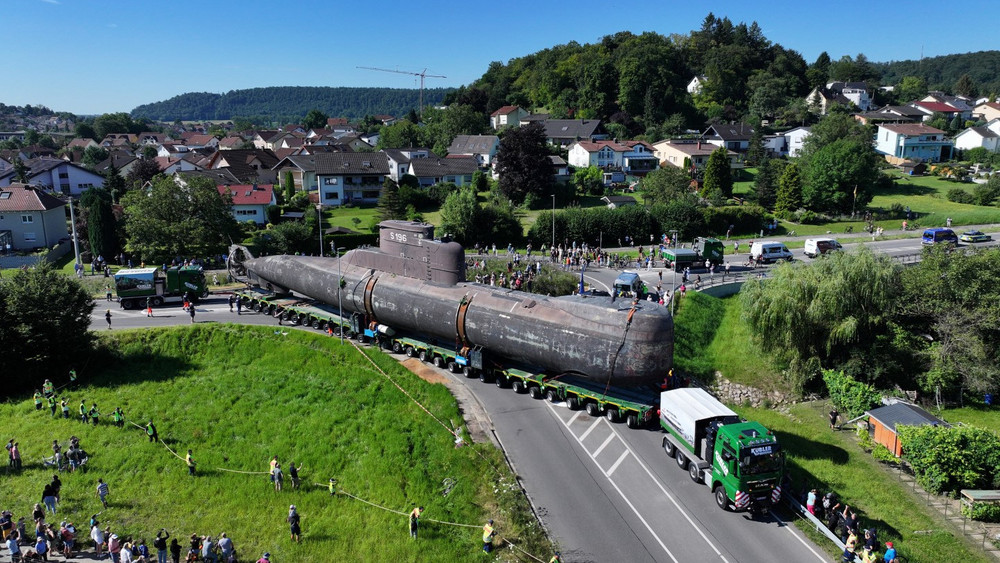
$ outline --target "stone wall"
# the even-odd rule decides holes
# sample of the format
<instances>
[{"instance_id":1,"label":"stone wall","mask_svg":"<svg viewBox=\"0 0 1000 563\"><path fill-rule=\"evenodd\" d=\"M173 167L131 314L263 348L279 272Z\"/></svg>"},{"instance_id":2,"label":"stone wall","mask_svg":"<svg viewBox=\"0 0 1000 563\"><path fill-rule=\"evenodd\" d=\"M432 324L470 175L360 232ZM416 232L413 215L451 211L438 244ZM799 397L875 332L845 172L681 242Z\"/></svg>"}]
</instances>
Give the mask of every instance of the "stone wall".
<instances>
[{"instance_id":1,"label":"stone wall","mask_svg":"<svg viewBox=\"0 0 1000 563\"><path fill-rule=\"evenodd\" d=\"M715 382L709 389L719 400L725 403L741 405L747 404L753 407L768 407L786 406L795 402L793 398L777 391L768 392L748 386L731 382L723 377L720 372L715 372Z\"/></svg>"}]
</instances>

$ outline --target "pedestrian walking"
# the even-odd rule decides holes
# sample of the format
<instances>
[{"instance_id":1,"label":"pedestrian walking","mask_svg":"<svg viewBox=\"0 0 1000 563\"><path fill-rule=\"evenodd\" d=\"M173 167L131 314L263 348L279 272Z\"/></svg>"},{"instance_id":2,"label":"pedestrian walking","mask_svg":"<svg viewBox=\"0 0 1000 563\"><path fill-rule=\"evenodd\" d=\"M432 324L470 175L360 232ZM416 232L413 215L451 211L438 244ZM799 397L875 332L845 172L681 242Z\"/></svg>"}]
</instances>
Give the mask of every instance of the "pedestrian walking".
<instances>
[{"instance_id":1,"label":"pedestrian walking","mask_svg":"<svg viewBox=\"0 0 1000 563\"><path fill-rule=\"evenodd\" d=\"M281 491L283 484L283 473L281 469L280 464L275 464L272 470L272 480L274 484L275 491Z\"/></svg>"},{"instance_id":2,"label":"pedestrian walking","mask_svg":"<svg viewBox=\"0 0 1000 563\"><path fill-rule=\"evenodd\" d=\"M195 476L195 462L192 456L192 450L188 449L185 460L188 470L190 476Z\"/></svg>"},{"instance_id":3,"label":"pedestrian walking","mask_svg":"<svg viewBox=\"0 0 1000 563\"><path fill-rule=\"evenodd\" d=\"M146 300L146 313L147 317L153 317L152 302L152 301L151 297L147 297Z\"/></svg>"},{"instance_id":4,"label":"pedestrian walking","mask_svg":"<svg viewBox=\"0 0 1000 563\"><path fill-rule=\"evenodd\" d=\"M106 311L105 317L107 324L108 331L109 329L110 331L112 327L111 324L112 314L109 308Z\"/></svg>"},{"instance_id":5,"label":"pedestrian walking","mask_svg":"<svg viewBox=\"0 0 1000 563\"><path fill-rule=\"evenodd\" d=\"M412 539L417 539L418 534L418 530L419 518L424 509L423 505L418 507L414 507L409 516L409 525L410 535Z\"/></svg>"},{"instance_id":6,"label":"pedestrian walking","mask_svg":"<svg viewBox=\"0 0 1000 563\"><path fill-rule=\"evenodd\" d=\"M298 472L302 467L301 463L297 468L294 461L291 461L289 468L289 474L291 481L292 489L299 489L299 479Z\"/></svg>"},{"instance_id":7,"label":"pedestrian walking","mask_svg":"<svg viewBox=\"0 0 1000 563\"><path fill-rule=\"evenodd\" d=\"M181 546L175 537L174 539L171 540L169 547L170 556L172 563L180 563Z\"/></svg>"},{"instance_id":8,"label":"pedestrian walking","mask_svg":"<svg viewBox=\"0 0 1000 563\"><path fill-rule=\"evenodd\" d=\"M296 542L300 542L300 517L296 509L295 505L290 505L289 512L287 519L290 525L290 531L291 539Z\"/></svg>"},{"instance_id":9,"label":"pedestrian walking","mask_svg":"<svg viewBox=\"0 0 1000 563\"><path fill-rule=\"evenodd\" d=\"M236 294L230 294L228 301L229 309L230 313L233 312L234 305L236 300L235 295Z\"/></svg>"},{"instance_id":10,"label":"pedestrian walking","mask_svg":"<svg viewBox=\"0 0 1000 563\"><path fill-rule=\"evenodd\" d=\"M107 496L109 493L109 489L108 484L104 482L102 478L98 478L98 483L96 488L97 494L104 508L108 508L107 500Z\"/></svg>"},{"instance_id":11,"label":"pedestrian walking","mask_svg":"<svg viewBox=\"0 0 1000 563\"><path fill-rule=\"evenodd\" d=\"M56 398L53 396L49 396L48 399L47 399L51 414L51 416L55 417L56 415Z\"/></svg>"},{"instance_id":12,"label":"pedestrian walking","mask_svg":"<svg viewBox=\"0 0 1000 563\"><path fill-rule=\"evenodd\" d=\"M195 308L193 304L189 304L188 310L190 317L190 321L193 325L195 322Z\"/></svg>"},{"instance_id":13,"label":"pedestrian walking","mask_svg":"<svg viewBox=\"0 0 1000 563\"><path fill-rule=\"evenodd\" d=\"M22 467L21 455L18 442L13 442L10 452L11 465L15 471L20 471Z\"/></svg>"},{"instance_id":14,"label":"pedestrian walking","mask_svg":"<svg viewBox=\"0 0 1000 563\"><path fill-rule=\"evenodd\" d=\"M242 301L238 298L236 301L236 310L238 315L241 315L242 305Z\"/></svg>"},{"instance_id":15,"label":"pedestrian walking","mask_svg":"<svg viewBox=\"0 0 1000 563\"><path fill-rule=\"evenodd\" d=\"M839 412L835 409L834 409L829 412L829 424L831 430L836 430L836 423L839 416Z\"/></svg>"},{"instance_id":16,"label":"pedestrian walking","mask_svg":"<svg viewBox=\"0 0 1000 563\"><path fill-rule=\"evenodd\" d=\"M106 300L107 302L111 302L113 301L112 296L112 290L110 285L106 285L105 289L106 291Z\"/></svg>"},{"instance_id":17,"label":"pedestrian walking","mask_svg":"<svg viewBox=\"0 0 1000 563\"><path fill-rule=\"evenodd\" d=\"M483 533L482 537L483 543L483 551L487 553L491 552L493 547L492 542L495 535L495 531L493 527L493 520L489 519L487 523L483 527Z\"/></svg>"},{"instance_id":18,"label":"pedestrian walking","mask_svg":"<svg viewBox=\"0 0 1000 563\"><path fill-rule=\"evenodd\" d=\"M67 400L63 397L60 404L61 404L62 416L66 419L70 418L70 411Z\"/></svg>"},{"instance_id":19,"label":"pedestrian walking","mask_svg":"<svg viewBox=\"0 0 1000 563\"><path fill-rule=\"evenodd\" d=\"M336 479L332 478L329 479L328 488L329 492L331 496L335 496L337 491L336 484L337 483Z\"/></svg>"},{"instance_id":20,"label":"pedestrian walking","mask_svg":"<svg viewBox=\"0 0 1000 563\"><path fill-rule=\"evenodd\" d=\"M39 391L35 391L33 398L35 406L35 410L40 411L43 407L43 394Z\"/></svg>"},{"instance_id":21,"label":"pedestrian walking","mask_svg":"<svg viewBox=\"0 0 1000 563\"><path fill-rule=\"evenodd\" d=\"M88 412L85 405L85 402L82 398L79 407L79 413L81 421L86 424L89 420Z\"/></svg>"},{"instance_id":22,"label":"pedestrian walking","mask_svg":"<svg viewBox=\"0 0 1000 563\"><path fill-rule=\"evenodd\" d=\"M150 442L158 442L158 434L155 426L151 419L147 424L145 429Z\"/></svg>"}]
</instances>

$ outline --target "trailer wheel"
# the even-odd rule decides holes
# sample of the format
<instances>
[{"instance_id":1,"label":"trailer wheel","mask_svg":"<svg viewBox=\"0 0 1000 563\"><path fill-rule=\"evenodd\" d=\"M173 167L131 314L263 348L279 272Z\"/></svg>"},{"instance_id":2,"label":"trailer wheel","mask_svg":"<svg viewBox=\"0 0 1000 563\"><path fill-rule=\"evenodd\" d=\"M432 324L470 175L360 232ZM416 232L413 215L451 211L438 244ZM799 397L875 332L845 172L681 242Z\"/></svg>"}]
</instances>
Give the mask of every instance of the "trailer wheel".
<instances>
[{"instance_id":1,"label":"trailer wheel","mask_svg":"<svg viewBox=\"0 0 1000 563\"><path fill-rule=\"evenodd\" d=\"M682 451L678 450L675 458L677 465L682 469L687 469L688 465L688 460L686 456Z\"/></svg>"},{"instance_id":2,"label":"trailer wheel","mask_svg":"<svg viewBox=\"0 0 1000 563\"><path fill-rule=\"evenodd\" d=\"M567 398L567 405L570 410L580 410L581 404L579 398L575 396L571 396Z\"/></svg>"},{"instance_id":3,"label":"trailer wheel","mask_svg":"<svg viewBox=\"0 0 1000 563\"><path fill-rule=\"evenodd\" d=\"M454 361L450 361L446 363L446 370L452 373L457 373L458 369L457 370L457 365Z\"/></svg>"},{"instance_id":4,"label":"trailer wheel","mask_svg":"<svg viewBox=\"0 0 1000 563\"><path fill-rule=\"evenodd\" d=\"M433 359L433 365L438 368L442 368L445 364L444 359L440 356L435 355Z\"/></svg>"},{"instance_id":5,"label":"trailer wheel","mask_svg":"<svg viewBox=\"0 0 1000 563\"><path fill-rule=\"evenodd\" d=\"M418 357L421 362L426 362L427 360L428 354L427 350L421 350Z\"/></svg>"},{"instance_id":6,"label":"trailer wheel","mask_svg":"<svg viewBox=\"0 0 1000 563\"><path fill-rule=\"evenodd\" d=\"M495 385L499 388L505 388L509 385L506 377L502 375L497 375L495 378Z\"/></svg>"},{"instance_id":7,"label":"trailer wheel","mask_svg":"<svg viewBox=\"0 0 1000 563\"><path fill-rule=\"evenodd\" d=\"M628 428L632 429L636 429L640 428L640 421L638 415L634 413L629 413L626 418L626 424Z\"/></svg>"},{"instance_id":8,"label":"trailer wheel","mask_svg":"<svg viewBox=\"0 0 1000 563\"><path fill-rule=\"evenodd\" d=\"M689 463L689 467L688 469L689 475L692 481L696 483L701 483L701 471L696 463Z\"/></svg>"},{"instance_id":9,"label":"trailer wheel","mask_svg":"<svg viewBox=\"0 0 1000 563\"><path fill-rule=\"evenodd\" d=\"M483 370L478 370L478 376L479 380L484 383L488 383L490 379L490 376L487 371ZM463 373L470 372L474 374L476 373L476 371L468 367L463 368Z\"/></svg>"},{"instance_id":10,"label":"trailer wheel","mask_svg":"<svg viewBox=\"0 0 1000 563\"><path fill-rule=\"evenodd\" d=\"M617 423L621 420L618 408L610 407L605 410L605 415L609 422Z\"/></svg>"},{"instance_id":11,"label":"trailer wheel","mask_svg":"<svg viewBox=\"0 0 1000 563\"><path fill-rule=\"evenodd\" d=\"M554 403L558 402L559 398L555 390L550 388L546 392L546 398L549 402Z\"/></svg>"},{"instance_id":12,"label":"trailer wheel","mask_svg":"<svg viewBox=\"0 0 1000 563\"><path fill-rule=\"evenodd\" d=\"M597 403L593 402L587 402L586 405L586 411L590 416L597 417L601 415L601 411L600 407Z\"/></svg>"},{"instance_id":13,"label":"trailer wheel","mask_svg":"<svg viewBox=\"0 0 1000 563\"><path fill-rule=\"evenodd\" d=\"M523 393L525 390L525 386L524 382L519 380L514 380L511 385L512 388L515 393Z\"/></svg>"},{"instance_id":14,"label":"trailer wheel","mask_svg":"<svg viewBox=\"0 0 1000 563\"><path fill-rule=\"evenodd\" d=\"M406 357L411 358L415 357L416 353L415 349L411 346L406 346L405 349L405 353Z\"/></svg>"},{"instance_id":15,"label":"trailer wheel","mask_svg":"<svg viewBox=\"0 0 1000 563\"><path fill-rule=\"evenodd\" d=\"M528 392L530 396L534 399L542 399L543 395L541 388L533 385L528 388Z\"/></svg>"},{"instance_id":16,"label":"trailer wheel","mask_svg":"<svg viewBox=\"0 0 1000 563\"><path fill-rule=\"evenodd\" d=\"M309 326L321 331L326 331L328 322L315 318L311 318L310 321Z\"/></svg>"},{"instance_id":17,"label":"trailer wheel","mask_svg":"<svg viewBox=\"0 0 1000 563\"><path fill-rule=\"evenodd\" d=\"M715 498L717 504L722 510L727 511L729 510L729 500L725 491L724 487L721 485L716 485L713 491Z\"/></svg>"},{"instance_id":18,"label":"trailer wheel","mask_svg":"<svg viewBox=\"0 0 1000 563\"><path fill-rule=\"evenodd\" d=\"M476 374L476 370L469 366L464 366L461 370L463 376L467 378L473 378ZM480 379L485 381L483 376L485 372L480 372Z\"/></svg>"},{"instance_id":19,"label":"trailer wheel","mask_svg":"<svg viewBox=\"0 0 1000 563\"><path fill-rule=\"evenodd\" d=\"M154 306L160 306L164 303L162 297L157 296L152 298L151 303Z\"/></svg>"},{"instance_id":20,"label":"trailer wheel","mask_svg":"<svg viewBox=\"0 0 1000 563\"><path fill-rule=\"evenodd\" d=\"M403 350L402 344L401 343L397 341L393 341L392 344L392 351L397 354L401 353Z\"/></svg>"},{"instance_id":21,"label":"trailer wheel","mask_svg":"<svg viewBox=\"0 0 1000 563\"><path fill-rule=\"evenodd\" d=\"M663 441L663 448L665 452L668 457L674 457L676 453L676 447L668 439L664 438Z\"/></svg>"}]
</instances>

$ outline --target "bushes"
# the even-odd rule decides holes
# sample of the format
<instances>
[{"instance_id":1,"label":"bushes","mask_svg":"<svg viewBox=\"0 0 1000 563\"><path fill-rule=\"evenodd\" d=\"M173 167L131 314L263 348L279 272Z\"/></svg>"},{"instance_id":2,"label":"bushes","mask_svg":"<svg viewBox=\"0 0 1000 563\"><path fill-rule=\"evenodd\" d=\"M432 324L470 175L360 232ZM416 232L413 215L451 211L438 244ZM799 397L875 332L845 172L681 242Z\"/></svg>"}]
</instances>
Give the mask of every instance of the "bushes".
<instances>
[{"instance_id":1,"label":"bushes","mask_svg":"<svg viewBox=\"0 0 1000 563\"><path fill-rule=\"evenodd\" d=\"M824 370L823 379L827 387L831 400L839 410L851 419L861 415L868 410L881 404L881 394L871 385L861 383L846 375L842 371Z\"/></svg>"},{"instance_id":2,"label":"bushes","mask_svg":"<svg viewBox=\"0 0 1000 563\"><path fill-rule=\"evenodd\" d=\"M961 509L963 515L974 520L986 522L1000 522L1000 504L995 503L973 502L971 506L963 503Z\"/></svg>"},{"instance_id":3,"label":"bushes","mask_svg":"<svg viewBox=\"0 0 1000 563\"><path fill-rule=\"evenodd\" d=\"M730 225L734 225L734 232L751 233L757 231L764 223L766 211L760 205L747 205L743 206L728 206L703 208L702 212L708 232L715 233L726 233Z\"/></svg>"},{"instance_id":4,"label":"bushes","mask_svg":"<svg viewBox=\"0 0 1000 563\"><path fill-rule=\"evenodd\" d=\"M946 198L950 201L956 203L969 204L973 204L975 200L974 196L963 188L954 187L948 190Z\"/></svg>"},{"instance_id":5,"label":"bushes","mask_svg":"<svg viewBox=\"0 0 1000 563\"><path fill-rule=\"evenodd\" d=\"M904 456L912 467L919 483L927 490L933 493L955 493L966 488L991 489L1000 487L1000 437L990 431L970 426L955 427L931 426L900 426L896 428L902 444Z\"/></svg>"}]
</instances>

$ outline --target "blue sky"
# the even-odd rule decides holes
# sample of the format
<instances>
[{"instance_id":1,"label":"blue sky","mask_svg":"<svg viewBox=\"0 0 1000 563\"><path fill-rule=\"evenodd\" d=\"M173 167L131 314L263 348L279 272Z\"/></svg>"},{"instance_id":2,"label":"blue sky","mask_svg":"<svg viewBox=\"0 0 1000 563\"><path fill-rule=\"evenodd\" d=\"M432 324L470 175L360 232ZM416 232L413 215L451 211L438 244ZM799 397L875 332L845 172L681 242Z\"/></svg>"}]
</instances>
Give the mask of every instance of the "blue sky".
<instances>
[{"instance_id":1,"label":"blue sky","mask_svg":"<svg viewBox=\"0 0 1000 563\"><path fill-rule=\"evenodd\" d=\"M929 56L1000 48L993 23L1000 14L1000 1L974 0L959 4L914 0L906 3L786 1L598 1L558 2L507 0L502 2L365 0L217 1L35 0L4 0L2 21L5 34L2 62L5 71L0 101L9 105L42 104L55 110L86 114L131 110L134 106L194 91L218 92L264 86L362 86L417 87L414 76L361 70L356 66L370 66L445 75L446 79L426 79L427 87L465 85L481 76L491 61L503 61L571 41L588 44L616 31L652 31L666 35L696 30L710 11L735 21L757 21L770 40L800 52L810 63L825 49L834 59L863 52L872 61L901 60Z\"/></svg>"}]
</instances>

